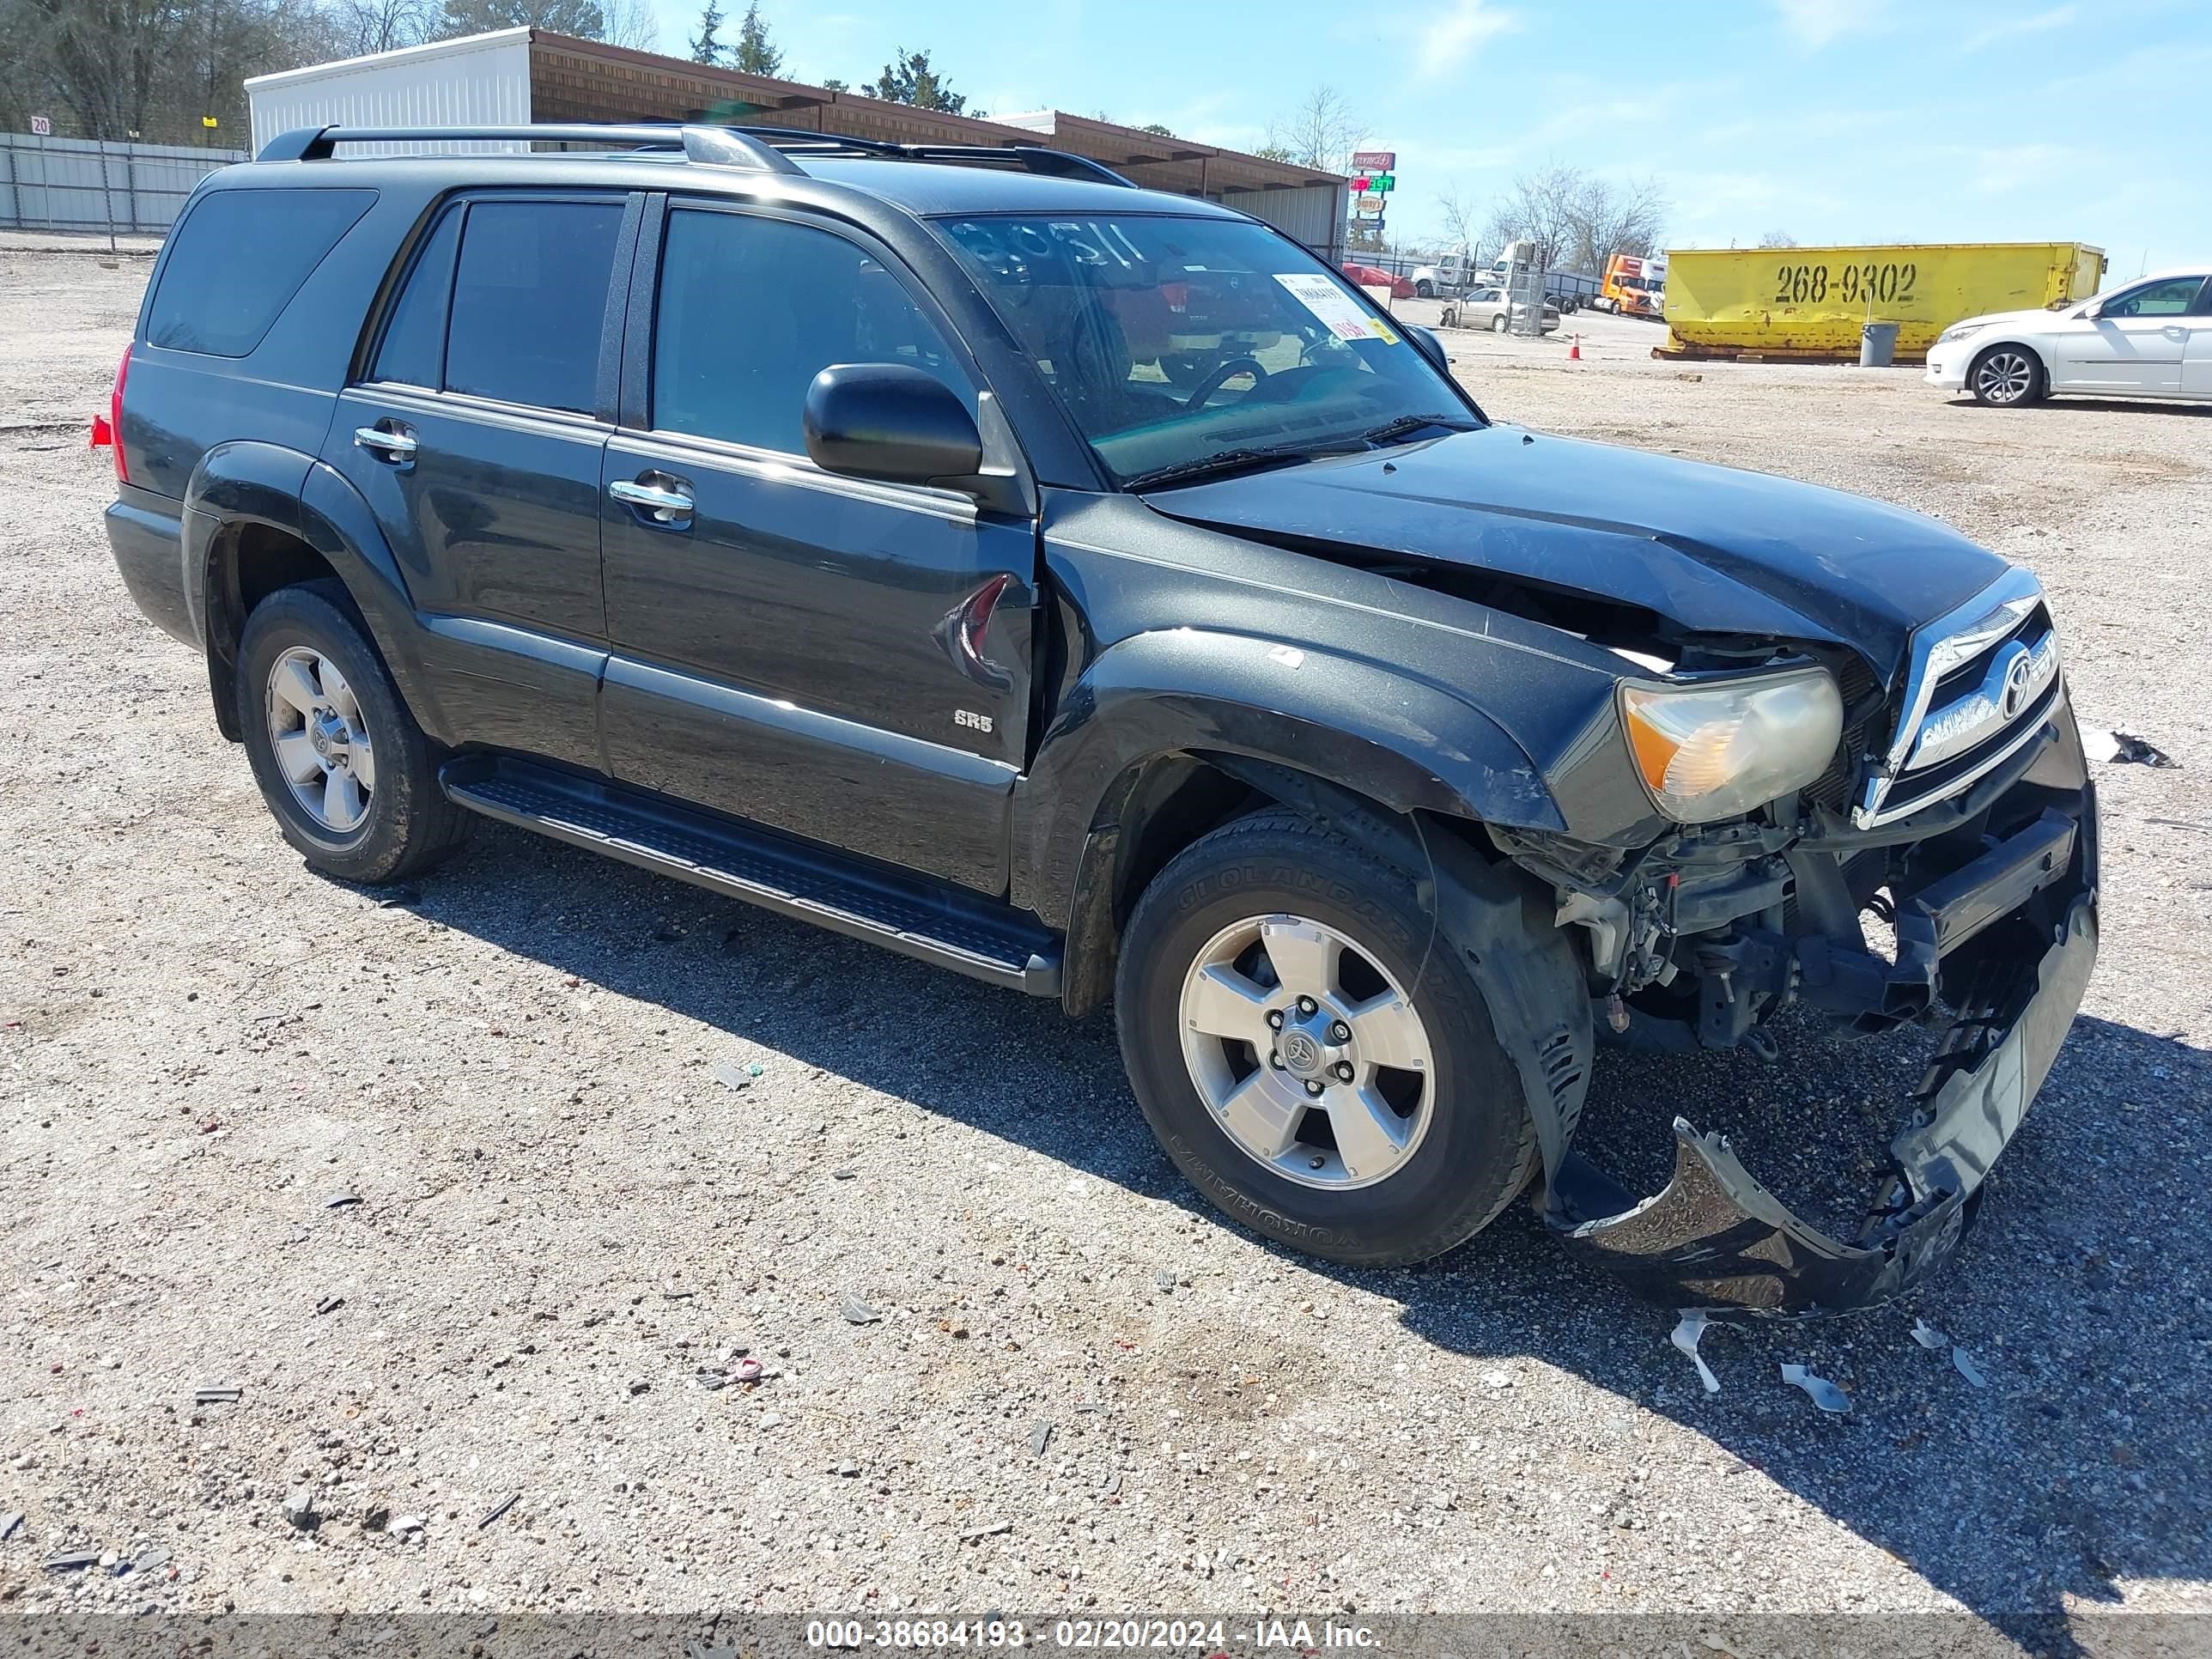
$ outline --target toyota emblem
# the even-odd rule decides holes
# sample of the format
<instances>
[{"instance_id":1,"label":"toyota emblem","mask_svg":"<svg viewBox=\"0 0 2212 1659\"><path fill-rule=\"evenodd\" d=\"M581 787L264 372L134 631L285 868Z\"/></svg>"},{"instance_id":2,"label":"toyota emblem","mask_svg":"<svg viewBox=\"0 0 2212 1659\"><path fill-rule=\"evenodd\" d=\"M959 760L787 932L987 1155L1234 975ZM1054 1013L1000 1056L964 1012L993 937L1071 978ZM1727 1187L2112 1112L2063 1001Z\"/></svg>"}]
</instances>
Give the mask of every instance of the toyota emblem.
<instances>
[{"instance_id":1,"label":"toyota emblem","mask_svg":"<svg viewBox=\"0 0 2212 1659\"><path fill-rule=\"evenodd\" d=\"M2003 720L2009 721L2021 714L2029 700L2031 682L2034 672L2033 659L2024 647L2018 647L2005 669L2001 699L2001 710Z\"/></svg>"}]
</instances>

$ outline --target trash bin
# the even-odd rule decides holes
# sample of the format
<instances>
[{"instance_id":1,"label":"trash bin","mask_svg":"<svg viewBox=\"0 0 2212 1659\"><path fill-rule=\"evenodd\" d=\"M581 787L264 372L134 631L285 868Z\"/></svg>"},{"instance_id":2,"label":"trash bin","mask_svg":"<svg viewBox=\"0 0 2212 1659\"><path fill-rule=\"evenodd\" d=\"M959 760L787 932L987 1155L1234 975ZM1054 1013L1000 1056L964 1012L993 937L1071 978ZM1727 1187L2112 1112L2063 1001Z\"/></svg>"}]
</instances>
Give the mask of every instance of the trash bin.
<instances>
[{"instance_id":1,"label":"trash bin","mask_svg":"<svg viewBox=\"0 0 2212 1659\"><path fill-rule=\"evenodd\" d=\"M1863 367L1887 367L1893 364L1899 325L1895 322L1869 322L1863 326L1859 364Z\"/></svg>"}]
</instances>

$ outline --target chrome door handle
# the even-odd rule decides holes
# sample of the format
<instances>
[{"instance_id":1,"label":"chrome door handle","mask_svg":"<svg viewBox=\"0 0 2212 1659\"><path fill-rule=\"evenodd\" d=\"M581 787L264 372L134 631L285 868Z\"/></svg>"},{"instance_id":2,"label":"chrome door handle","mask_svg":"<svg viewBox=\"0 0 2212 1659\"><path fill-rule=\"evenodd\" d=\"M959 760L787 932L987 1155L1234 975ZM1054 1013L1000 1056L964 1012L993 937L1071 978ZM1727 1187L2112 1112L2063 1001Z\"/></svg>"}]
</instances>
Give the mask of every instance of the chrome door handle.
<instances>
[{"instance_id":1,"label":"chrome door handle","mask_svg":"<svg viewBox=\"0 0 2212 1659\"><path fill-rule=\"evenodd\" d=\"M691 516L696 507L693 496L682 490L636 482L619 480L609 484L609 494L617 500L650 513L655 520L665 523Z\"/></svg>"},{"instance_id":2,"label":"chrome door handle","mask_svg":"<svg viewBox=\"0 0 2212 1659\"><path fill-rule=\"evenodd\" d=\"M382 452L386 459L402 460L411 459L419 448L417 440L406 433L371 427L357 428L353 434L356 446L369 450Z\"/></svg>"}]
</instances>

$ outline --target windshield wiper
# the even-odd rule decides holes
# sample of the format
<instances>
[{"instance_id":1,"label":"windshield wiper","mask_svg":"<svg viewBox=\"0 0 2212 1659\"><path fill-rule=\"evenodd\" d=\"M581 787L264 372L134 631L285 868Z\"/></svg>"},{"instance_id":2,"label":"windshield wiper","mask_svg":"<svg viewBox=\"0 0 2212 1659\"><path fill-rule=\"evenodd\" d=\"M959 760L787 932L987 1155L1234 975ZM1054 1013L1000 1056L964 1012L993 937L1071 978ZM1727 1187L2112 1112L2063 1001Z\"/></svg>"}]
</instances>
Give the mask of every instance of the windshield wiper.
<instances>
[{"instance_id":1,"label":"windshield wiper","mask_svg":"<svg viewBox=\"0 0 2212 1659\"><path fill-rule=\"evenodd\" d=\"M1406 416L1395 419L1360 434L1360 441L1370 447L1381 447L1427 428L1438 428L1456 432L1479 429L1478 423L1456 416L1426 414Z\"/></svg>"},{"instance_id":2,"label":"windshield wiper","mask_svg":"<svg viewBox=\"0 0 2212 1659\"><path fill-rule=\"evenodd\" d=\"M1337 443L1238 447L1152 469L1125 479L1122 488L1131 491L1271 465L1291 464L1330 455L1356 453L1360 445Z\"/></svg>"}]
</instances>

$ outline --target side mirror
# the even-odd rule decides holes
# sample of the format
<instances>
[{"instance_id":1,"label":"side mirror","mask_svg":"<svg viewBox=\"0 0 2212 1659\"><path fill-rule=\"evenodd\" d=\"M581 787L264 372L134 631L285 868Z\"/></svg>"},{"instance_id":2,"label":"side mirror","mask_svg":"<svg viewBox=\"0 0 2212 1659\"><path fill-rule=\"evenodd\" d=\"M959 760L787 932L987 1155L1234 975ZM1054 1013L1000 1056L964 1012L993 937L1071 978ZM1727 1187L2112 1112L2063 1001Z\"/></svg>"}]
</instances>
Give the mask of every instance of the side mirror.
<instances>
[{"instance_id":1,"label":"side mirror","mask_svg":"<svg viewBox=\"0 0 2212 1659\"><path fill-rule=\"evenodd\" d=\"M1439 372L1449 376L1449 367L1448 356L1441 341L1433 331L1425 326L1401 324L1401 327L1416 347Z\"/></svg>"},{"instance_id":2,"label":"side mirror","mask_svg":"<svg viewBox=\"0 0 2212 1659\"><path fill-rule=\"evenodd\" d=\"M2102 302L2093 301L2084 307L2081 314L2086 319L2094 320L2100 318L2104 314Z\"/></svg>"},{"instance_id":3,"label":"side mirror","mask_svg":"<svg viewBox=\"0 0 2212 1659\"><path fill-rule=\"evenodd\" d=\"M960 487L973 481L983 467L982 441L975 422L958 396L933 375L899 363L835 364L817 374L804 400L803 428L807 453L824 471L846 476L890 482Z\"/></svg>"}]
</instances>

